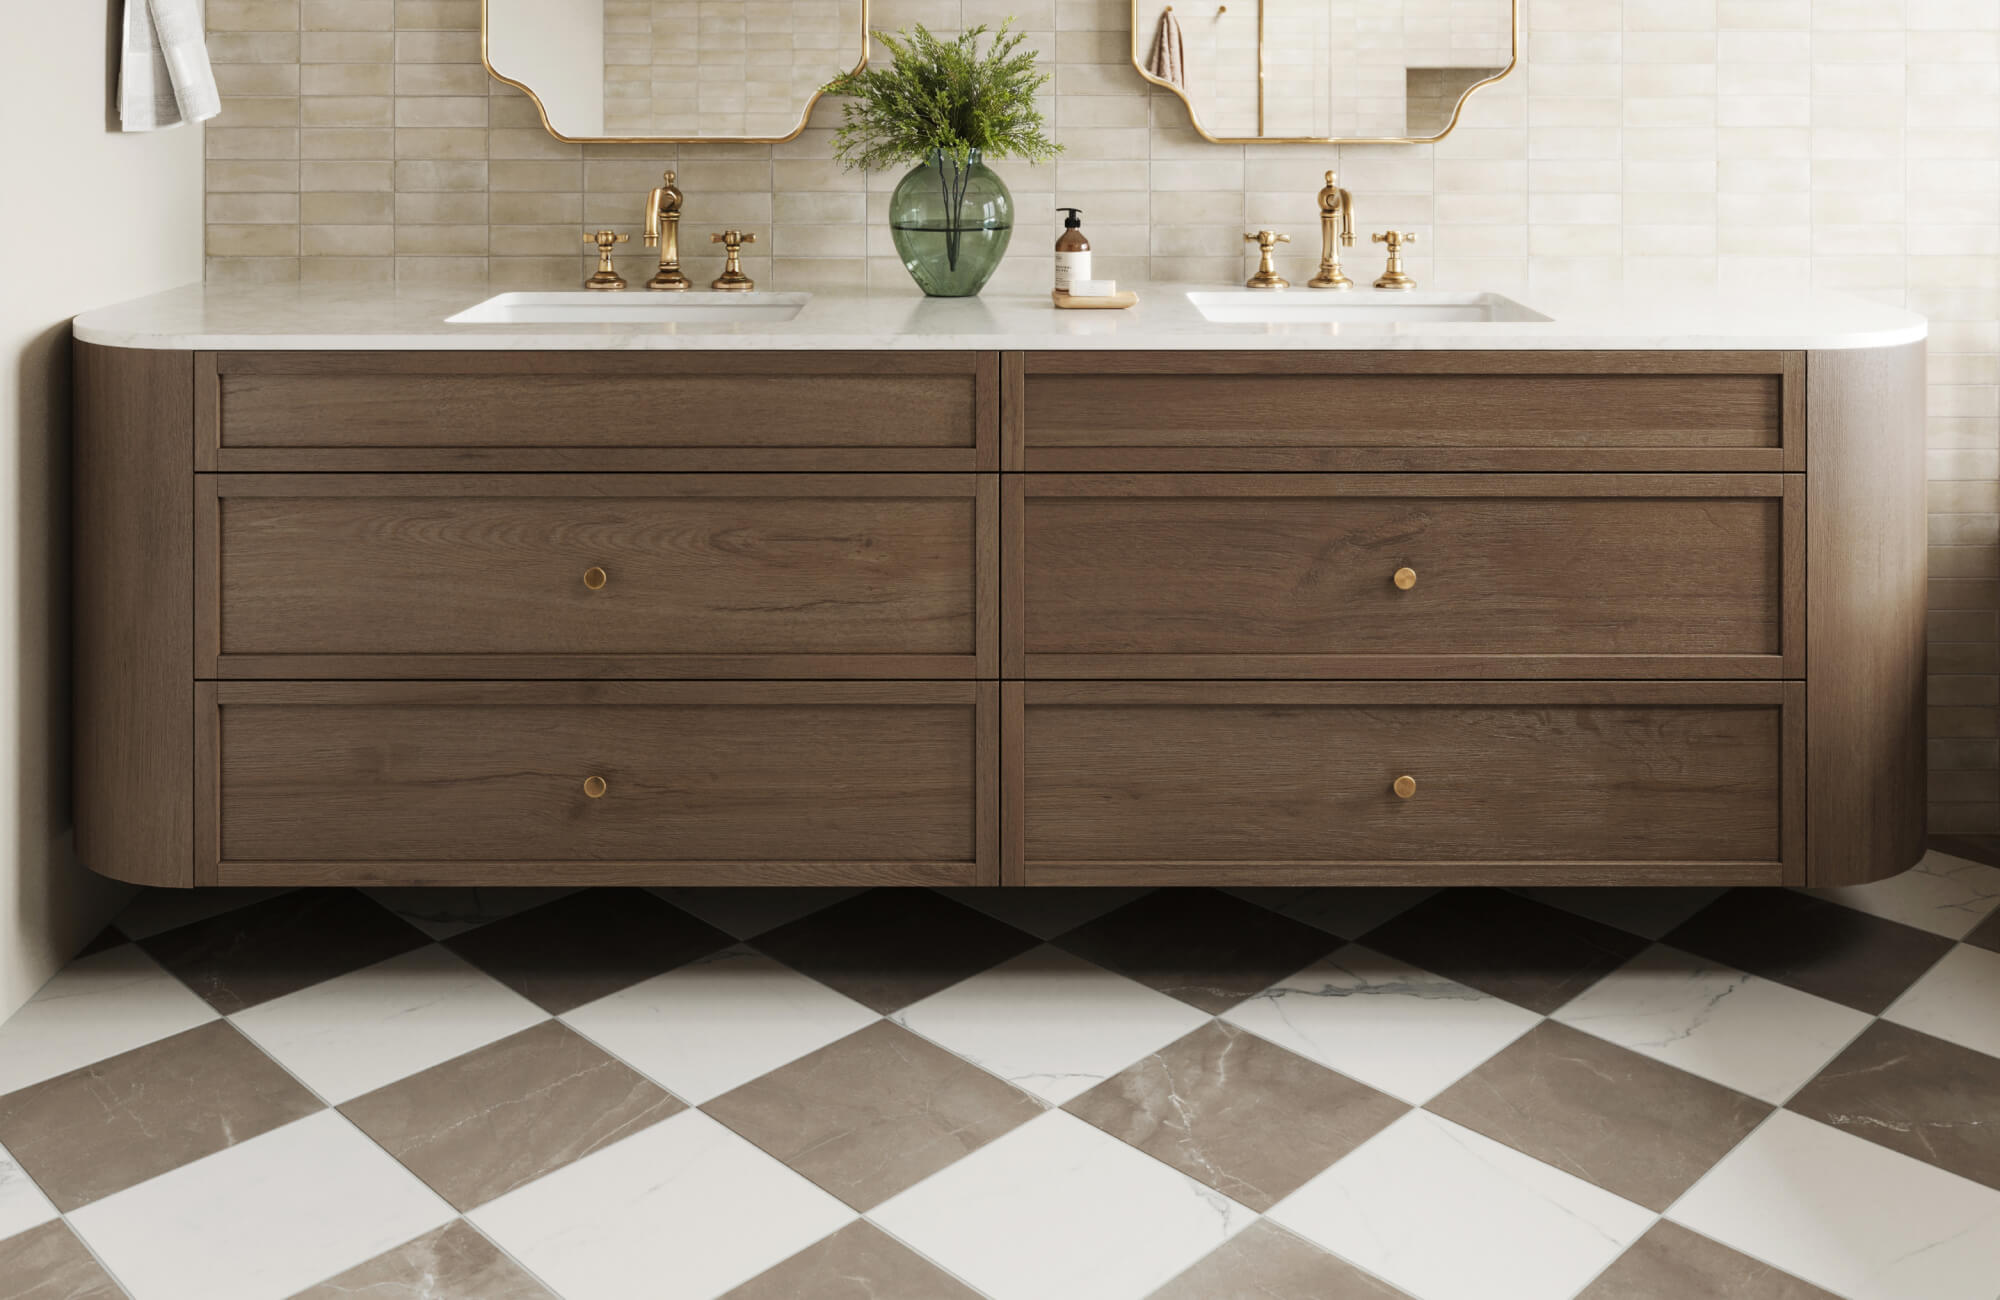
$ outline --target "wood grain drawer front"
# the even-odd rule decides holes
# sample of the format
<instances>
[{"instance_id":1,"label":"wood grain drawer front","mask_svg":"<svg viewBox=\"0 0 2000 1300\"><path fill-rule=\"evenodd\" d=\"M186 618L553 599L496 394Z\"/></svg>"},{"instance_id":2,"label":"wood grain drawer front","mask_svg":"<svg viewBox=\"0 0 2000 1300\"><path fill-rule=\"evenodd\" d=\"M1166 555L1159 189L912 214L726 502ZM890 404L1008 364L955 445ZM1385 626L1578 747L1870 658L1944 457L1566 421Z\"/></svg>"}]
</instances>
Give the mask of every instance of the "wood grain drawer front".
<instances>
[{"instance_id":1,"label":"wood grain drawer front","mask_svg":"<svg viewBox=\"0 0 2000 1300\"><path fill-rule=\"evenodd\" d=\"M226 677L490 677L547 676L968 677L994 674L997 481L973 475L632 475L215 475L202 477L201 562L214 592L198 630L215 675Z\"/></svg>"},{"instance_id":2,"label":"wood grain drawer front","mask_svg":"<svg viewBox=\"0 0 2000 1300\"><path fill-rule=\"evenodd\" d=\"M209 755L197 769L205 846L196 855L219 883L915 883L987 883L992 873L996 686L967 683L489 683L221 683L202 686L196 731Z\"/></svg>"},{"instance_id":3,"label":"wood grain drawer front","mask_svg":"<svg viewBox=\"0 0 2000 1300\"><path fill-rule=\"evenodd\" d=\"M1007 490L1018 493L1019 624L1027 675L1045 677L1772 677L1804 675L1803 485L1798 475L1028 475L1009 477Z\"/></svg>"},{"instance_id":4,"label":"wood grain drawer front","mask_svg":"<svg viewBox=\"0 0 2000 1300\"><path fill-rule=\"evenodd\" d=\"M1800 353L1431 352L1145 353L1009 353L1009 442L1024 449L1017 468L1053 470L1144 469L1173 470L1804 470L1804 360Z\"/></svg>"},{"instance_id":5,"label":"wood grain drawer front","mask_svg":"<svg viewBox=\"0 0 2000 1300\"><path fill-rule=\"evenodd\" d=\"M998 360L996 353L451 352L240 352L197 355L197 445L205 470L651 469L958 470L997 468Z\"/></svg>"},{"instance_id":6,"label":"wood grain drawer front","mask_svg":"<svg viewBox=\"0 0 2000 1300\"><path fill-rule=\"evenodd\" d=\"M1737 683L1027 684L1007 756L1017 767L1024 883L1307 883L1350 879L1379 883L1781 882L1801 873L1802 683ZM1412 777L1414 793L1400 798L1394 783Z\"/></svg>"}]
</instances>

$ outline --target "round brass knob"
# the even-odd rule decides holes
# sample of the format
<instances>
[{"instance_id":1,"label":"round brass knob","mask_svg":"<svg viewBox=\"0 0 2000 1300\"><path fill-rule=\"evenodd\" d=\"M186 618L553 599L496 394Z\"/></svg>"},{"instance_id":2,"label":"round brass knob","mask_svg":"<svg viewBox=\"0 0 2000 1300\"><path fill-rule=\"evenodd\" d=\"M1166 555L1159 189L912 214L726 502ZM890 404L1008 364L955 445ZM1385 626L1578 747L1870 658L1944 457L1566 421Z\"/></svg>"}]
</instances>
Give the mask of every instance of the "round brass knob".
<instances>
[{"instance_id":1,"label":"round brass knob","mask_svg":"<svg viewBox=\"0 0 2000 1300\"><path fill-rule=\"evenodd\" d=\"M1411 589L1415 586L1417 579L1416 571L1408 567L1402 567L1397 569L1393 575L1392 580L1396 588L1406 591Z\"/></svg>"},{"instance_id":2,"label":"round brass knob","mask_svg":"<svg viewBox=\"0 0 2000 1300\"><path fill-rule=\"evenodd\" d=\"M588 798L595 799L603 797L607 790L607 784L603 778L599 776L593 775L586 778L583 783L583 790Z\"/></svg>"},{"instance_id":3,"label":"round brass knob","mask_svg":"<svg viewBox=\"0 0 2000 1300\"><path fill-rule=\"evenodd\" d=\"M583 577L583 582L587 589L594 591L602 589L608 583L608 573L601 567L593 566L585 570Z\"/></svg>"},{"instance_id":4,"label":"round brass knob","mask_svg":"<svg viewBox=\"0 0 2000 1300\"><path fill-rule=\"evenodd\" d=\"M1413 797L1416 791L1416 782L1413 776L1403 775L1395 779L1392 785L1393 792L1398 798L1407 800Z\"/></svg>"}]
</instances>

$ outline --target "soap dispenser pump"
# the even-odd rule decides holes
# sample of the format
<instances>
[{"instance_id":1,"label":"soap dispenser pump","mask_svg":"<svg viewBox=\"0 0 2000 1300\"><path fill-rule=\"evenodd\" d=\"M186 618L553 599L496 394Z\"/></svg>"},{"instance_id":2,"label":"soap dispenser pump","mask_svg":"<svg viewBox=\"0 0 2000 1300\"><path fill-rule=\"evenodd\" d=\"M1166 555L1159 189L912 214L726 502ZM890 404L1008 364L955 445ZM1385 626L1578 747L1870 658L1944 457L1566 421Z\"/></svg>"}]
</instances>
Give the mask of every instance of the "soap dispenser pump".
<instances>
[{"instance_id":1,"label":"soap dispenser pump","mask_svg":"<svg viewBox=\"0 0 2000 1300\"><path fill-rule=\"evenodd\" d=\"M1091 280L1091 245L1081 231L1080 208L1062 208L1057 210L1067 213L1064 224L1064 230L1055 245L1055 290L1064 293L1072 292L1073 284Z\"/></svg>"}]
</instances>

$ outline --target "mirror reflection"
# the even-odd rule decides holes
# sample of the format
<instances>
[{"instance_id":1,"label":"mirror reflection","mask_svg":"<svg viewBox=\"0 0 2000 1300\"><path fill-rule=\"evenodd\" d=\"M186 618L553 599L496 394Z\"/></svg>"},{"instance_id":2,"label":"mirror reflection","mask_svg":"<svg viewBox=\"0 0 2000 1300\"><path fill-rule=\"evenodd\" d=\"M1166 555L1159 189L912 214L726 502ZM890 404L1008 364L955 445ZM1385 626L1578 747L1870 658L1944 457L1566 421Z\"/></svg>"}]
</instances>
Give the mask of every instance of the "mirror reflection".
<instances>
[{"instance_id":1,"label":"mirror reflection","mask_svg":"<svg viewBox=\"0 0 2000 1300\"><path fill-rule=\"evenodd\" d=\"M1515 59L1515 0L1180 0L1173 4L1133 0L1133 62L1150 80L1174 90L1187 104L1197 130L1218 141L1420 139L1441 137L1454 122L1461 102L1475 87L1504 75Z\"/></svg>"}]
</instances>

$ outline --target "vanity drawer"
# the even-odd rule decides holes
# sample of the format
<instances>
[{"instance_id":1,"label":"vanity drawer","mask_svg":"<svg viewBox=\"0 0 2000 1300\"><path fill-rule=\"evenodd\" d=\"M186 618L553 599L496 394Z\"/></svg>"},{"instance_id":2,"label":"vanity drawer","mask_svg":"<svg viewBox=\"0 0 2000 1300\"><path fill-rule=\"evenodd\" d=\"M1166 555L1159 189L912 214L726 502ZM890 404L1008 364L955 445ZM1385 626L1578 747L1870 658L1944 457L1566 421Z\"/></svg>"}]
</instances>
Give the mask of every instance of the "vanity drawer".
<instances>
[{"instance_id":1,"label":"vanity drawer","mask_svg":"<svg viewBox=\"0 0 2000 1300\"><path fill-rule=\"evenodd\" d=\"M1007 635L1019 638L1025 676L1050 678L1795 677L1804 673L1804 512L1802 475L1096 475L1009 475L1009 572L1002 585L1018 605Z\"/></svg>"},{"instance_id":2,"label":"vanity drawer","mask_svg":"<svg viewBox=\"0 0 2000 1300\"><path fill-rule=\"evenodd\" d=\"M197 689L197 883L556 884L980 884L994 880L996 686L968 683L204 683Z\"/></svg>"},{"instance_id":3,"label":"vanity drawer","mask_svg":"<svg viewBox=\"0 0 2000 1300\"><path fill-rule=\"evenodd\" d=\"M1025 884L1606 883L1803 883L1803 683L1029 683L1007 686L1005 758L1014 847L1006 879ZM1394 783L1413 777L1414 794L1399 798Z\"/></svg>"},{"instance_id":4,"label":"vanity drawer","mask_svg":"<svg viewBox=\"0 0 2000 1300\"><path fill-rule=\"evenodd\" d=\"M1796 352L1635 352L1297 351L1276 353L1164 352L1014 352L1005 357L1007 467L1034 470L1510 470L1804 471L1804 355Z\"/></svg>"},{"instance_id":5,"label":"vanity drawer","mask_svg":"<svg viewBox=\"0 0 2000 1300\"><path fill-rule=\"evenodd\" d=\"M971 470L997 468L998 361L995 353L730 352L244 352L196 354L196 468L227 470L858 470Z\"/></svg>"},{"instance_id":6,"label":"vanity drawer","mask_svg":"<svg viewBox=\"0 0 2000 1300\"><path fill-rule=\"evenodd\" d=\"M973 475L302 475L199 475L197 503L199 675L227 677L969 677L994 674L997 657L997 481Z\"/></svg>"}]
</instances>

